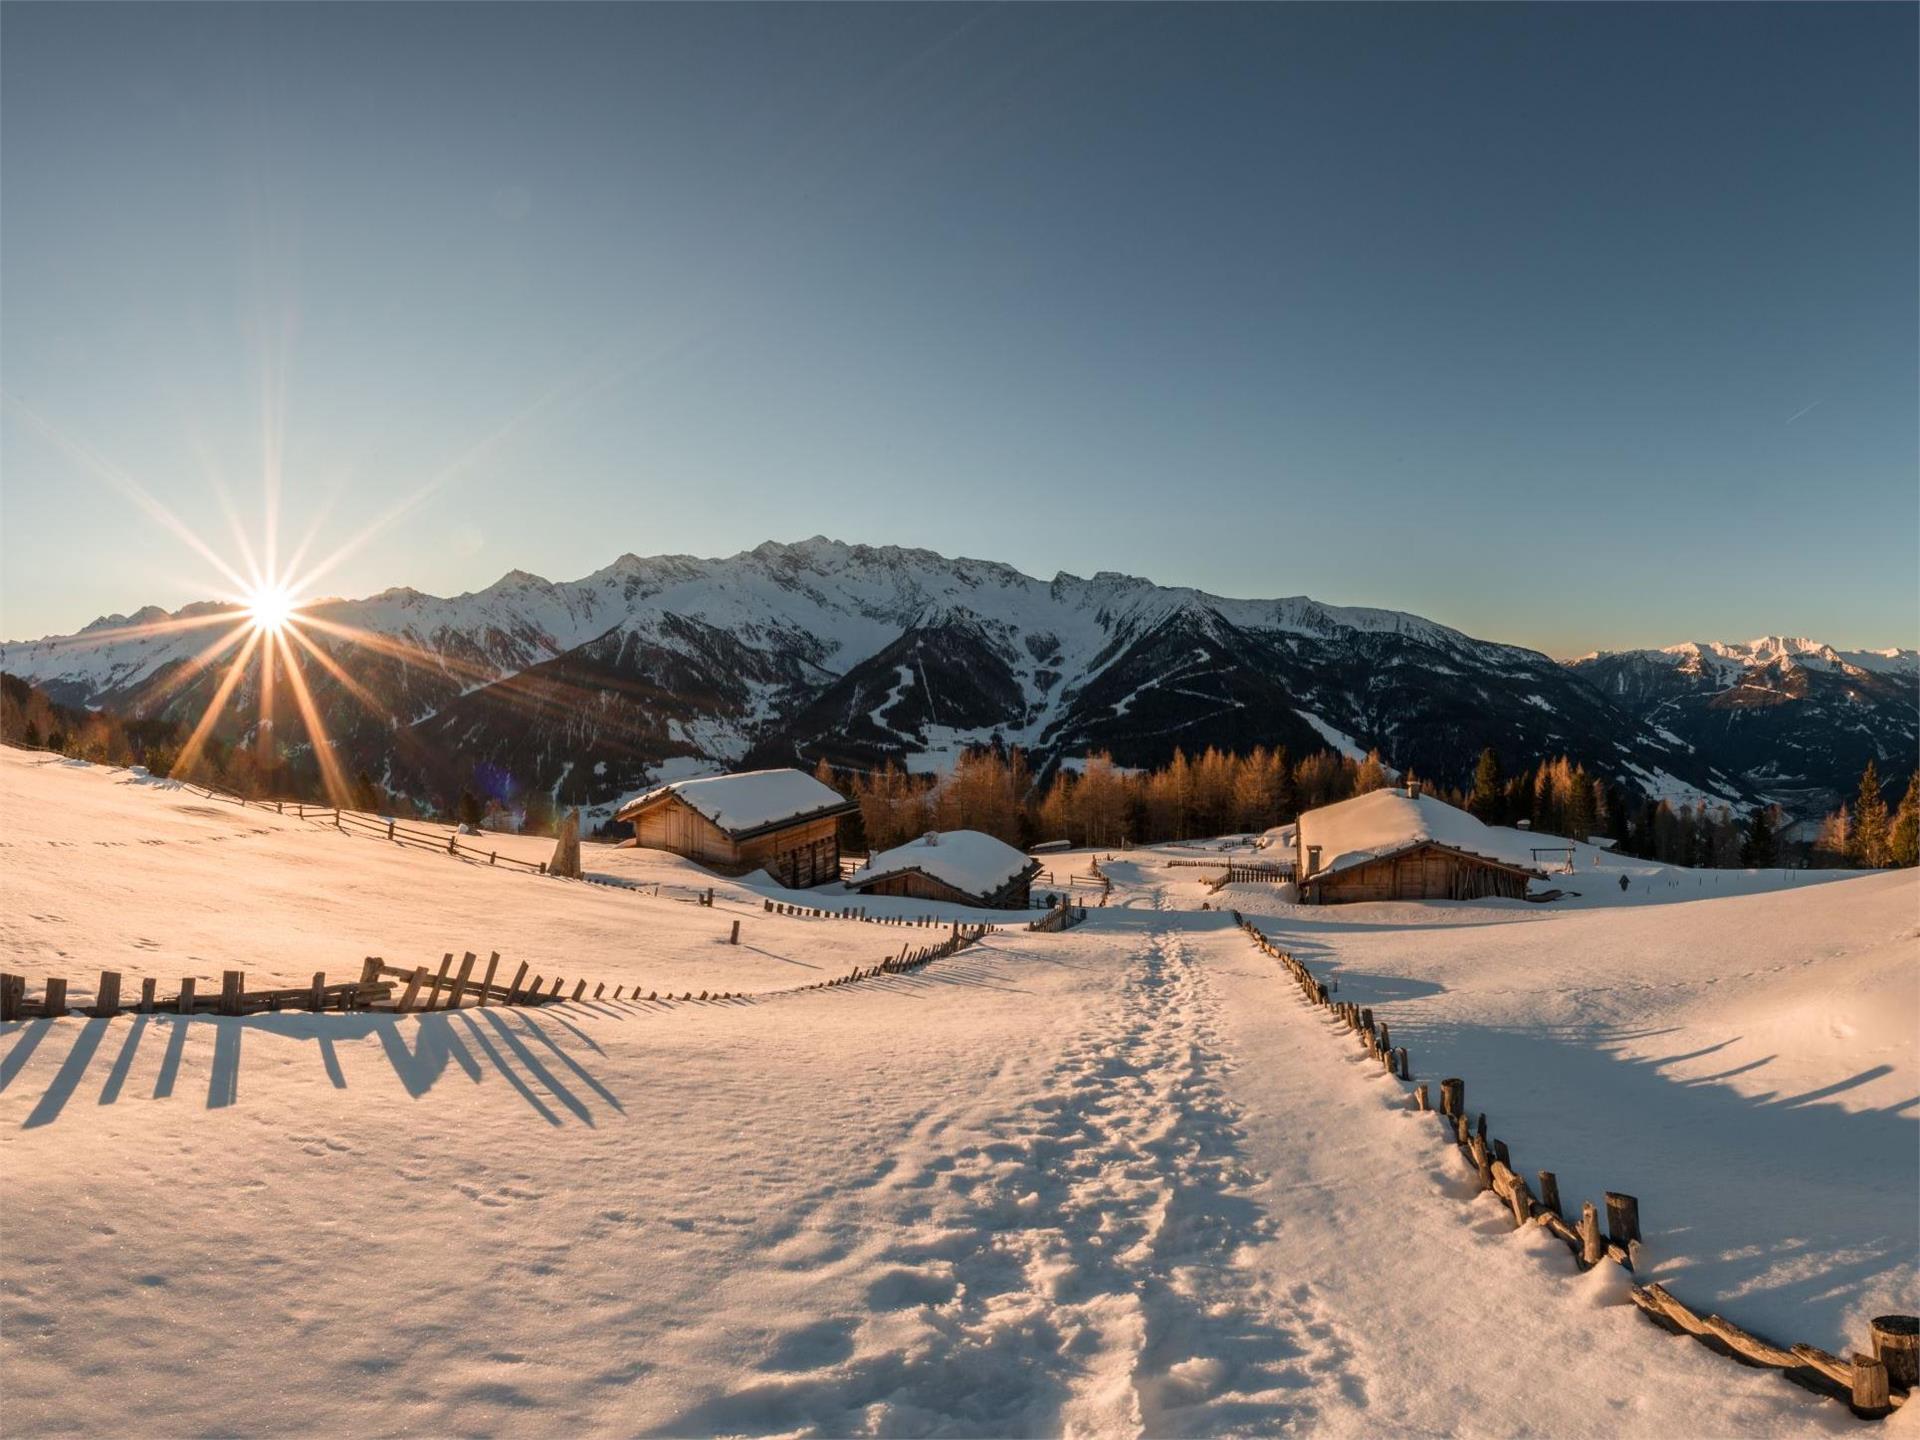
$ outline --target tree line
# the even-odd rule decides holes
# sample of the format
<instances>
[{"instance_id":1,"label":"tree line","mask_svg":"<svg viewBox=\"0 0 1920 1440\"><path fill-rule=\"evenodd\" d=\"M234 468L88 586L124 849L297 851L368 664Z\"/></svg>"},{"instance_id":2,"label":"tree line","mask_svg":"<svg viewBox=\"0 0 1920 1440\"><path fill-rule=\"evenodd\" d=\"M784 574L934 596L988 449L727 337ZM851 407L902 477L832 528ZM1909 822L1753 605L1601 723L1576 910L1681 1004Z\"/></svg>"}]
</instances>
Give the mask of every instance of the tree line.
<instances>
[{"instance_id":1,"label":"tree line","mask_svg":"<svg viewBox=\"0 0 1920 1440\"><path fill-rule=\"evenodd\" d=\"M1390 776L1377 751L1358 760L1322 750L1293 761L1284 748L1257 747L1242 756L1210 747L1192 760L1177 748L1167 764L1155 769L1122 768L1104 751L1059 767L1044 786L1036 785L1023 752L986 748L965 752L944 775L909 772L892 762L873 772L837 771L822 759L815 777L854 798L860 807L848 844L880 851L907 842L930 830L974 829L1021 847L1050 840L1097 846L1182 840L1235 832L1259 832L1288 822L1300 812L1385 786Z\"/></svg>"},{"instance_id":2,"label":"tree line","mask_svg":"<svg viewBox=\"0 0 1920 1440\"><path fill-rule=\"evenodd\" d=\"M815 777L855 799L860 809L846 838L849 848L881 850L909 842L929 830L973 829L1020 847L1059 839L1079 847L1163 843L1234 833L1257 833L1292 822L1302 812L1412 779L1427 793L1492 825L1524 827L1539 835L1603 842L1624 855L1693 868L1772 868L1802 853L1782 840L1785 818L1778 806L1753 807L1742 817L1729 806L1648 798L1592 773L1567 755L1539 760L1508 774L1491 748L1483 751L1468 787L1450 786L1409 774L1396 781L1377 750L1358 759L1322 749L1292 761L1284 747L1237 754L1209 748L1191 760L1178 748L1165 766L1146 769L1117 766L1105 752L1060 767L1044 786L1036 785L1023 753L986 748L963 753L945 775L910 772L891 762L875 772L839 771L822 759ZM1829 818L1808 857L1812 863L1867 868L1915 864L1920 830L1920 771L1891 815L1870 763L1857 801Z\"/></svg>"},{"instance_id":3,"label":"tree line","mask_svg":"<svg viewBox=\"0 0 1920 1440\"><path fill-rule=\"evenodd\" d=\"M1853 803L1844 804L1823 819L1812 847L1815 864L1871 869L1920 865L1920 769L1913 774L1897 807L1889 811L1875 760L1869 760L1861 776Z\"/></svg>"},{"instance_id":4,"label":"tree line","mask_svg":"<svg viewBox=\"0 0 1920 1440\"><path fill-rule=\"evenodd\" d=\"M933 830L977 829L1020 847L1062 838L1077 846L1159 843L1265 830L1290 823L1302 812L1381 788L1394 777L1377 750L1358 758L1321 749L1295 759L1282 747L1257 746L1244 755L1210 748L1191 759L1178 747L1163 767L1120 767L1104 751L1063 765L1041 786L1020 749L981 748L963 753L945 775L910 772L892 762L873 772L837 771L821 760L815 775L859 803L846 840L851 848L887 849ZM1508 773L1489 747L1463 789L1408 774L1424 791L1493 825L1525 826L1540 835L1606 839L1621 854L1689 867L1768 868L1802 854L1781 839L1785 819L1777 807L1757 808L1738 818L1729 807L1650 799L1588 771L1568 756L1537 760ZM98 763L144 766L157 776L174 774L184 739L176 722L66 707L19 677L0 673L0 738ZM1813 865L1871 869L1920 863L1920 771L1914 772L1898 805L1889 807L1875 762L1868 762L1853 799L1823 819L1804 857ZM187 778L252 798L301 798L323 803L321 781L311 753L289 756L270 730L242 744L209 737ZM350 781L350 806L367 812L434 818L440 807L386 791L364 769ZM557 814L550 796L531 790L520 798L528 833L551 833ZM454 819L477 827L492 818L477 783L453 803Z\"/></svg>"}]
</instances>

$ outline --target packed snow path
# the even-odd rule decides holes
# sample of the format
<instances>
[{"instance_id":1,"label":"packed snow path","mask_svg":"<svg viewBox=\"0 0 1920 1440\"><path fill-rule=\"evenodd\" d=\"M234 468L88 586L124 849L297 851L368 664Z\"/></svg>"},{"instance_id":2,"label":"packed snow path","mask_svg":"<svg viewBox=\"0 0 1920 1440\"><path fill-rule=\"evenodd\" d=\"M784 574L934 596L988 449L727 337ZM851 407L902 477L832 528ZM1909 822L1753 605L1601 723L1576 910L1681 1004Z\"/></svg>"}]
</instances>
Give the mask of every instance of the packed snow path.
<instances>
[{"instance_id":1,"label":"packed snow path","mask_svg":"<svg viewBox=\"0 0 1920 1440\"><path fill-rule=\"evenodd\" d=\"M743 1006L587 1005L480 1015L71 1020L0 1027L0 1193L10 1233L0 1297L8 1433L906 1434L1543 1433L1556 1435L1801 1434L1854 1429L1844 1409L1646 1325L1607 1268L1580 1277L1559 1244L1512 1227L1377 1066L1334 1036L1184 872L1130 856L1113 862L1114 900L1063 936L1006 932L917 974ZM692 976L731 964L773 977L878 944L865 927L756 920L757 955L716 944L711 913L631 894L529 882L446 863L455 898L576 906L567 940L610 980L667 965ZM348 899L358 922L381 924L384 885L419 886L420 863L312 832L249 838L255 868L222 871L229 888L261 872L315 908L331 901L278 860L320 845L360 868ZM131 847L112 863L118 903L95 924L170 935L179 877L163 847ZM9 902L54 914L32 872L8 859ZM1306 929L1325 965L1362 946L1354 935ZM1476 1098L1500 1118L1509 1098L1492 1082ZM96 913L77 883L60 916ZM317 908L298 921L322 936L336 921ZM409 902L405 924L452 923ZM208 923L204 964L228 961ZM171 888L147 895L143 865Z\"/></svg>"}]
</instances>

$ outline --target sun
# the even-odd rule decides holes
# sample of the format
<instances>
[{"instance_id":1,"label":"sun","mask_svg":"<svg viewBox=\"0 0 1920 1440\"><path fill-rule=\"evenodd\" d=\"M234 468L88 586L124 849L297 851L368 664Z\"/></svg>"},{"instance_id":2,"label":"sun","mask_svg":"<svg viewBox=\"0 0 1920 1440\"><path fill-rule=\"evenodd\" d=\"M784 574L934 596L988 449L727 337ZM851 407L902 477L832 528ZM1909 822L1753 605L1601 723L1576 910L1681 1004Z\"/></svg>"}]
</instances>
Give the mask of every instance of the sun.
<instances>
[{"instance_id":1,"label":"sun","mask_svg":"<svg viewBox=\"0 0 1920 1440\"><path fill-rule=\"evenodd\" d=\"M279 634L294 615L298 607L293 597L284 587L273 584L262 584L249 591L243 602L249 620L255 630L271 635Z\"/></svg>"}]
</instances>

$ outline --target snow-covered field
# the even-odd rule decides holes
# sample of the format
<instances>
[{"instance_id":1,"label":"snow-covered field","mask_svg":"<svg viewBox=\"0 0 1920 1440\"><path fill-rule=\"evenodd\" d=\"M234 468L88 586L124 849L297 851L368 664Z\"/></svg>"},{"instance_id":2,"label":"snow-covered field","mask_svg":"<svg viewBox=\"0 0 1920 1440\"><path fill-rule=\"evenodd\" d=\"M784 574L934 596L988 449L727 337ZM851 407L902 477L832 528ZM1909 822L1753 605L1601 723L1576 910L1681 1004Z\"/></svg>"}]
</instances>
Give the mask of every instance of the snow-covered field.
<instances>
[{"instance_id":1,"label":"snow-covered field","mask_svg":"<svg viewBox=\"0 0 1920 1440\"><path fill-rule=\"evenodd\" d=\"M1567 902L1295 908L1136 851L1112 860L1113 902L1064 935L1010 929L918 973L825 992L778 993L897 951L901 931L765 915L763 884L718 881L712 911L677 897L706 878L665 856L590 847L587 868L663 894L518 875L205 800L116 772L0 749L0 948L7 969L68 976L82 999L101 967L138 977L351 975L366 953L415 964L470 948L597 981L759 993L752 1004L609 1005L421 1016L64 1019L0 1026L0 1359L7 1434L689 1433L1798 1435L1855 1429L1845 1409L1647 1325L1606 1268L1580 1277L1561 1246L1509 1226L1397 1085L1334 1037L1214 905L1232 904L1389 1021L1423 1077L1458 1074L1524 1169L1555 1168L1569 1203L1615 1187L1640 1194L1654 1272L1685 1299L1786 1339L1853 1349L1871 1312L1916 1308L1917 877L1694 877L1584 851Z\"/></svg>"}]
</instances>

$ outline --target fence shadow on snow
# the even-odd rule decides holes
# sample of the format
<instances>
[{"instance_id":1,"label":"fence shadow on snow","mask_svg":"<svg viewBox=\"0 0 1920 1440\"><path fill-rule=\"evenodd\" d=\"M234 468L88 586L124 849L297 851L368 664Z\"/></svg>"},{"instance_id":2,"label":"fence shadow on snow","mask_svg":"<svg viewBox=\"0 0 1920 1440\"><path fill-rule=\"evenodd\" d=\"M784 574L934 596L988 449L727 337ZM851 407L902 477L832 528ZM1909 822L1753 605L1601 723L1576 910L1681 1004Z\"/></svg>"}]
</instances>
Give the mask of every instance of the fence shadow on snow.
<instances>
[{"instance_id":1,"label":"fence shadow on snow","mask_svg":"<svg viewBox=\"0 0 1920 1440\"><path fill-rule=\"evenodd\" d=\"M83 1092L98 1084L96 1104L109 1105L140 1098L166 1101L181 1094L190 1049L195 1088L204 1068L206 1109L219 1109L239 1103L244 1090L243 1066L250 1035L261 1034L313 1042L320 1065L335 1090L350 1088L339 1046L348 1044L361 1065L369 1052L361 1042L372 1039L407 1093L417 1098L429 1092L454 1069L476 1084L494 1071L547 1123L596 1125L595 1108L624 1114L624 1103L589 1067L599 1044L554 1010L472 1009L400 1016L378 1013L313 1015L295 1011L246 1017L136 1015L129 1020L87 1019L78 1024L40 1018L19 1023L12 1046L0 1060L0 1094L14 1087L50 1036L72 1039L20 1126L27 1130L55 1123L72 1103L87 1103ZM158 1070L136 1090L130 1083L137 1064L159 1046Z\"/></svg>"}]
</instances>

